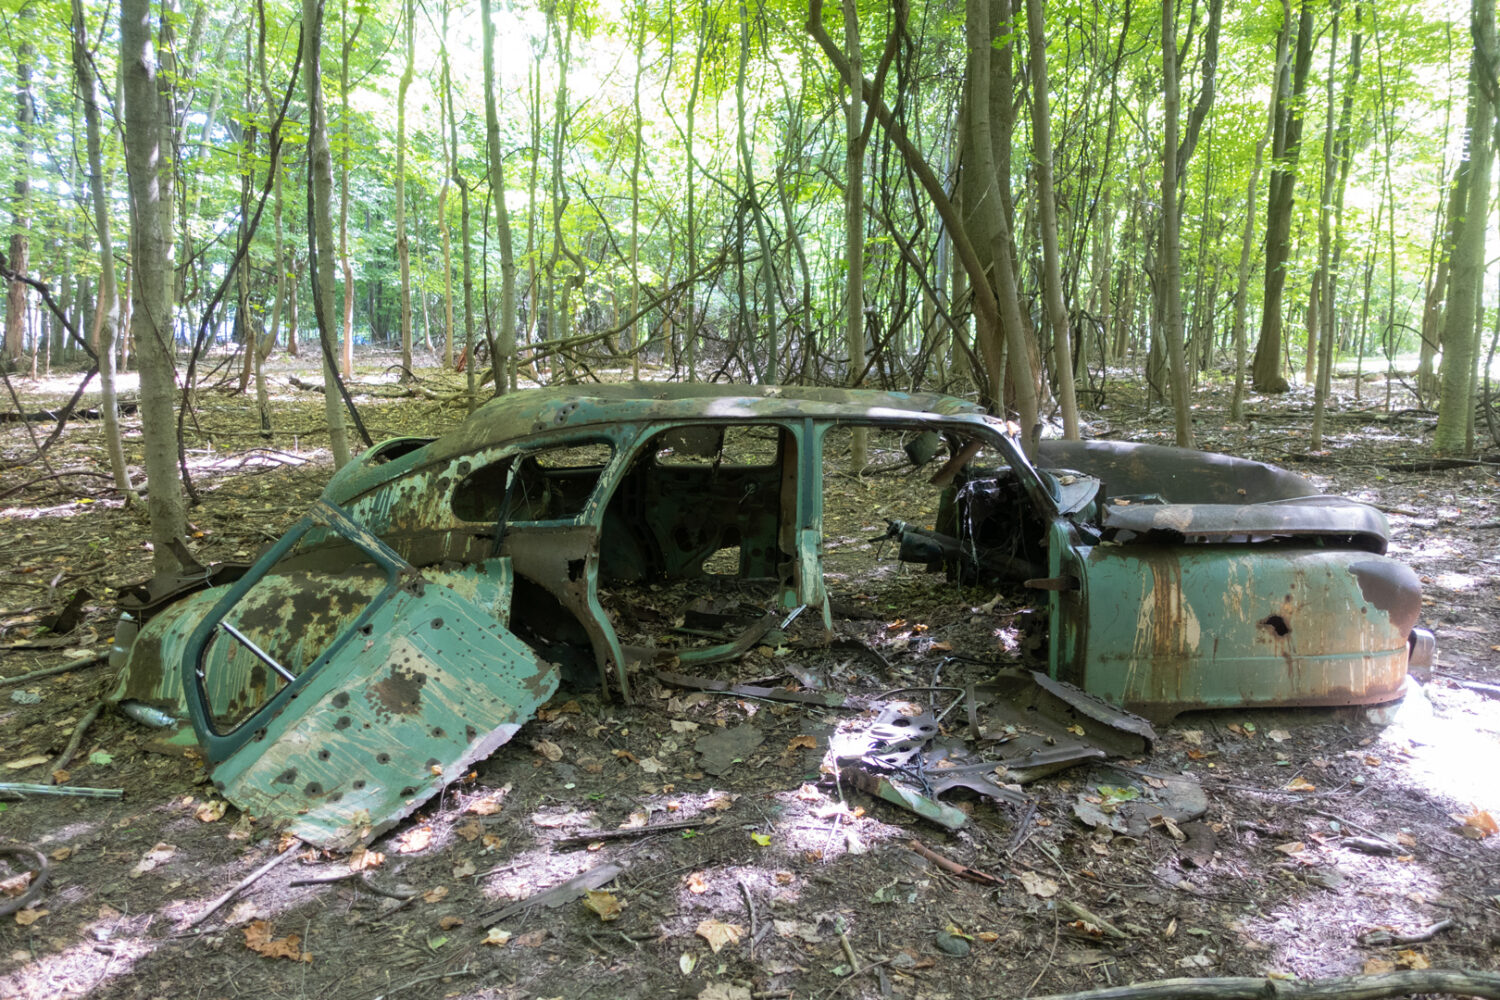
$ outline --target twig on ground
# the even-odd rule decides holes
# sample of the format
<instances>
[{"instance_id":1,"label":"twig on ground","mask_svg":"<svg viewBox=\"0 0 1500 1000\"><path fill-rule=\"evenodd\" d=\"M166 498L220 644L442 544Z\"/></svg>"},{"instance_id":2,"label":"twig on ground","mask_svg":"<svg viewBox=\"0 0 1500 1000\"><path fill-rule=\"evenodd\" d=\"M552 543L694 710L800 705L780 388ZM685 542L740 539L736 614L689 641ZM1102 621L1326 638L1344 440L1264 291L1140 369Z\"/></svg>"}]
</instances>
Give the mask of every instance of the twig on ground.
<instances>
[{"instance_id":1,"label":"twig on ground","mask_svg":"<svg viewBox=\"0 0 1500 1000\"><path fill-rule=\"evenodd\" d=\"M742 878L738 883L739 888L744 898L748 913L750 925L750 932L749 945L747 951L748 958L753 961L756 938L756 933L758 929L756 912L750 892Z\"/></svg>"},{"instance_id":2,"label":"twig on ground","mask_svg":"<svg viewBox=\"0 0 1500 1000\"><path fill-rule=\"evenodd\" d=\"M709 821L701 820L684 821L664 823L648 826L618 829L585 831L556 841L553 846L557 848L591 844L596 842L631 838L650 835L659 832L708 827L712 825Z\"/></svg>"},{"instance_id":3,"label":"twig on ground","mask_svg":"<svg viewBox=\"0 0 1500 1000\"><path fill-rule=\"evenodd\" d=\"M182 929L187 930L196 926L223 907L242 891L290 857L303 845L299 839L293 839L280 853L253 871L238 883L219 897L202 913L187 923Z\"/></svg>"},{"instance_id":4,"label":"twig on ground","mask_svg":"<svg viewBox=\"0 0 1500 1000\"><path fill-rule=\"evenodd\" d=\"M1032 989L1034 989L1046 973L1052 964L1060 934L1060 921L1054 911L1054 933L1047 957L1042 967L1022 995L1023 998L1028 997Z\"/></svg>"},{"instance_id":5,"label":"twig on ground","mask_svg":"<svg viewBox=\"0 0 1500 1000\"><path fill-rule=\"evenodd\" d=\"M4 687L19 684L27 683L33 680L59 675L70 671L92 666L105 660L107 651L100 651L55 667L47 668L9 677L0 677L0 687Z\"/></svg>"},{"instance_id":6,"label":"twig on ground","mask_svg":"<svg viewBox=\"0 0 1500 1000\"><path fill-rule=\"evenodd\" d=\"M1428 969L1320 980L1282 980L1256 977L1178 978L1096 990L1038 997L1032 1000L1381 1000L1413 994L1448 994L1500 1000L1500 973Z\"/></svg>"},{"instance_id":7,"label":"twig on ground","mask_svg":"<svg viewBox=\"0 0 1500 1000\"><path fill-rule=\"evenodd\" d=\"M1078 903L1067 900L1061 900L1061 905L1079 918L1095 926L1106 935L1119 939L1127 939L1128 935L1109 921L1093 913Z\"/></svg>"},{"instance_id":8,"label":"twig on ground","mask_svg":"<svg viewBox=\"0 0 1500 1000\"><path fill-rule=\"evenodd\" d=\"M385 888L375 883L367 871L351 871L334 876L293 880L288 883L289 887L299 887L332 884L351 880L357 887L383 897L400 900L405 900L419 893L414 889L407 893Z\"/></svg>"},{"instance_id":9,"label":"twig on ground","mask_svg":"<svg viewBox=\"0 0 1500 1000\"><path fill-rule=\"evenodd\" d=\"M1002 880L985 872L961 864L939 854L914 839L908 841L908 847L937 866L962 878L985 885L997 886L1002 884Z\"/></svg>"},{"instance_id":10,"label":"twig on ground","mask_svg":"<svg viewBox=\"0 0 1500 1000\"><path fill-rule=\"evenodd\" d=\"M97 700L75 727L67 745L48 771L49 779L52 784L61 784L57 777L58 773L66 768L80 748L87 731L97 719L105 706L106 702L102 698Z\"/></svg>"},{"instance_id":11,"label":"twig on ground","mask_svg":"<svg viewBox=\"0 0 1500 1000\"><path fill-rule=\"evenodd\" d=\"M1429 941L1439 933L1452 927L1455 922L1450 918L1445 918L1414 934L1402 935L1385 930L1375 930L1360 936L1357 941L1362 945L1372 946L1410 945Z\"/></svg>"}]
</instances>

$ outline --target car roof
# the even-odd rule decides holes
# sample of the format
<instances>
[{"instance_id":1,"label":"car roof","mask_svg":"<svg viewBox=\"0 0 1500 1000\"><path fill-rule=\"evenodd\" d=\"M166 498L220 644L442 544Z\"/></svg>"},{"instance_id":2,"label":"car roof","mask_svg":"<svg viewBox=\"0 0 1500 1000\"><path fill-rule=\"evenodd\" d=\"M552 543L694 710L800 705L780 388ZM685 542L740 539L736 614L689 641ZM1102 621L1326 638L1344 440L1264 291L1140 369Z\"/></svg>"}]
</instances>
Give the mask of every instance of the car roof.
<instances>
[{"instance_id":1,"label":"car roof","mask_svg":"<svg viewBox=\"0 0 1500 1000\"><path fill-rule=\"evenodd\" d=\"M558 431L577 431L617 424L670 420L748 421L782 419L793 416L840 420L879 421L915 416L982 416L985 411L975 403L940 393L797 386L775 386L717 383L617 383L549 387L525 390L497 397L480 407L457 428L437 439L428 450L433 457L449 456Z\"/></svg>"}]
</instances>

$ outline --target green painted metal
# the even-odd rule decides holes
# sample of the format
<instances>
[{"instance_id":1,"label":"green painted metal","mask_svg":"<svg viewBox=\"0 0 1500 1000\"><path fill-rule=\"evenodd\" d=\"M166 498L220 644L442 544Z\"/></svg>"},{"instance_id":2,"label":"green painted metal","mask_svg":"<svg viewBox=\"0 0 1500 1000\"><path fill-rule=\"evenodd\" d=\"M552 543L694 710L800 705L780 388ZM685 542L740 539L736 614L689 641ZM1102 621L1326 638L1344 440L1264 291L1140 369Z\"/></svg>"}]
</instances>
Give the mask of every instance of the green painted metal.
<instances>
[{"instance_id":1,"label":"green painted metal","mask_svg":"<svg viewBox=\"0 0 1500 1000\"><path fill-rule=\"evenodd\" d=\"M347 847L383 832L512 737L555 692L560 673L479 607L443 587L427 586L419 593L406 589L380 604L368 622L379 641L345 643L300 690L294 702L249 720L256 736L215 767L212 780L224 795L247 812L276 821L304 840L326 847Z\"/></svg>"},{"instance_id":2,"label":"green painted metal","mask_svg":"<svg viewBox=\"0 0 1500 1000\"><path fill-rule=\"evenodd\" d=\"M1410 569L1383 557L1387 529L1378 512L1316 495L1306 481L1274 467L1187 451L1094 442L1043 444L1047 472L1033 468L1003 423L952 397L853 390L733 386L631 385L535 390L496 399L442 438L387 441L334 475L317 507L236 582L189 595L148 618L131 648L116 696L187 713L227 796L252 812L274 817L314 843L345 845L381 831L514 733L555 688L558 674L527 645L559 623L592 649L603 683L630 697L622 646L599 598L600 586L701 576L713 553L738 546L740 575L776 580L780 608L814 607L832 624L823 571L823 445L829 428L854 425L947 437L952 456L931 481L943 494L939 529L1006 555L1006 572L1049 589L1050 674L1109 701L1158 718L1192 707L1376 702L1400 695L1421 592ZM736 428L756 446L738 459L723 444ZM983 448L998 470L963 465ZM683 658L735 655L735 642Z\"/></svg>"},{"instance_id":3,"label":"green painted metal","mask_svg":"<svg viewBox=\"0 0 1500 1000\"><path fill-rule=\"evenodd\" d=\"M1384 581L1387 593L1420 593L1415 576L1402 563L1366 552L1249 544L1054 546L1053 553L1062 555L1053 571L1077 578L1078 589L1052 594L1053 675L1147 717L1164 718L1188 709L1274 705L1338 705L1382 703L1400 697L1404 688L1410 632L1416 609L1390 605L1372 579Z\"/></svg>"},{"instance_id":4,"label":"green painted metal","mask_svg":"<svg viewBox=\"0 0 1500 1000\"><path fill-rule=\"evenodd\" d=\"M235 584L192 596L187 612L166 624L178 662L190 671L184 692L194 731L212 764L214 784L233 803L322 847L348 847L388 828L512 736L556 690L559 672L503 626L497 612L509 593L506 561L493 559L466 571L423 575L336 507L322 502ZM318 570L287 565L285 557L315 527L331 533L348 545L321 549L324 558L356 549L371 561Z\"/></svg>"}]
</instances>

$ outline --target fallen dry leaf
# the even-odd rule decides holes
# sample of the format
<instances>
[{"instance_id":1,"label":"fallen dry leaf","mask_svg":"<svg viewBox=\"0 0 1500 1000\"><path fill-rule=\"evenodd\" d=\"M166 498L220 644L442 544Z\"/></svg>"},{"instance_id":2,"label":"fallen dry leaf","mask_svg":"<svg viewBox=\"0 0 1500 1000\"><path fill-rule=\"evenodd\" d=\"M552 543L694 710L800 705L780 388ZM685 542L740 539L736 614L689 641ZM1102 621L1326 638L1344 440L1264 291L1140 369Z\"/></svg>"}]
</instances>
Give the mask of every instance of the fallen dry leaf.
<instances>
[{"instance_id":1,"label":"fallen dry leaf","mask_svg":"<svg viewBox=\"0 0 1500 1000\"><path fill-rule=\"evenodd\" d=\"M1301 841L1296 841L1277 845L1272 849L1289 856L1302 852L1305 848L1305 843Z\"/></svg>"},{"instance_id":2,"label":"fallen dry leaf","mask_svg":"<svg viewBox=\"0 0 1500 1000\"><path fill-rule=\"evenodd\" d=\"M788 750L803 749L817 749L817 741L812 735L802 734L792 738L788 744Z\"/></svg>"},{"instance_id":3,"label":"fallen dry leaf","mask_svg":"<svg viewBox=\"0 0 1500 1000\"><path fill-rule=\"evenodd\" d=\"M653 756L642 759L638 761L640 767L645 773L652 774L658 773L664 770L665 766Z\"/></svg>"},{"instance_id":4,"label":"fallen dry leaf","mask_svg":"<svg viewBox=\"0 0 1500 1000\"><path fill-rule=\"evenodd\" d=\"M29 887L33 877L33 873L29 871L24 871L0 882L0 896L15 897L23 895Z\"/></svg>"},{"instance_id":5,"label":"fallen dry leaf","mask_svg":"<svg viewBox=\"0 0 1500 1000\"><path fill-rule=\"evenodd\" d=\"M695 722L684 720L672 720L670 724L672 731L678 733L685 733L690 732L699 728L699 724Z\"/></svg>"},{"instance_id":6,"label":"fallen dry leaf","mask_svg":"<svg viewBox=\"0 0 1500 1000\"><path fill-rule=\"evenodd\" d=\"M196 819L204 823L214 822L222 818L226 812L227 804L226 800L213 800L199 804L194 813Z\"/></svg>"},{"instance_id":7,"label":"fallen dry leaf","mask_svg":"<svg viewBox=\"0 0 1500 1000\"><path fill-rule=\"evenodd\" d=\"M131 872L130 877L137 877L156 868L170 860L176 849L175 845L159 842L149 850Z\"/></svg>"},{"instance_id":8,"label":"fallen dry leaf","mask_svg":"<svg viewBox=\"0 0 1500 1000\"><path fill-rule=\"evenodd\" d=\"M1310 792L1316 790L1316 786L1302 777L1298 776L1293 779L1283 786L1283 790L1298 792Z\"/></svg>"},{"instance_id":9,"label":"fallen dry leaf","mask_svg":"<svg viewBox=\"0 0 1500 1000\"><path fill-rule=\"evenodd\" d=\"M624 904L610 891L586 889L583 905L597 914L601 921L607 922L619 919Z\"/></svg>"},{"instance_id":10,"label":"fallen dry leaf","mask_svg":"<svg viewBox=\"0 0 1500 1000\"><path fill-rule=\"evenodd\" d=\"M1058 884L1053 880L1029 871L1022 871L1019 877L1021 882L1027 893L1042 898L1048 898L1056 895L1059 890Z\"/></svg>"},{"instance_id":11,"label":"fallen dry leaf","mask_svg":"<svg viewBox=\"0 0 1500 1000\"><path fill-rule=\"evenodd\" d=\"M1453 814L1452 818L1462 824L1465 829L1465 833L1475 839L1483 839L1500 832L1500 826L1489 812L1474 807L1469 815ZM1477 831L1477 836L1467 833L1468 829Z\"/></svg>"},{"instance_id":12,"label":"fallen dry leaf","mask_svg":"<svg viewBox=\"0 0 1500 1000\"><path fill-rule=\"evenodd\" d=\"M62 861L67 860L72 854L74 850L70 847L63 846L53 851L47 856L54 861Z\"/></svg>"},{"instance_id":13,"label":"fallen dry leaf","mask_svg":"<svg viewBox=\"0 0 1500 1000\"><path fill-rule=\"evenodd\" d=\"M685 882L688 889L691 893L700 894L706 892L709 887L705 872L694 872L687 876Z\"/></svg>"},{"instance_id":14,"label":"fallen dry leaf","mask_svg":"<svg viewBox=\"0 0 1500 1000\"><path fill-rule=\"evenodd\" d=\"M30 926L51 911L44 909L27 908L17 911L15 915L15 921L18 925L25 926Z\"/></svg>"},{"instance_id":15,"label":"fallen dry leaf","mask_svg":"<svg viewBox=\"0 0 1500 1000\"><path fill-rule=\"evenodd\" d=\"M621 749L617 749L613 751L613 755L620 760L631 763L640 763L640 759L627 750Z\"/></svg>"},{"instance_id":16,"label":"fallen dry leaf","mask_svg":"<svg viewBox=\"0 0 1500 1000\"><path fill-rule=\"evenodd\" d=\"M501 807L501 799L495 792L475 799L468 804L466 811L473 814L483 816L492 815L498 812Z\"/></svg>"},{"instance_id":17,"label":"fallen dry leaf","mask_svg":"<svg viewBox=\"0 0 1500 1000\"><path fill-rule=\"evenodd\" d=\"M422 897L424 902L431 903L435 903L440 901L448 895L449 889L444 886L438 886L424 893Z\"/></svg>"},{"instance_id":18,"label":"fallen dry leaf","mask_svg":"<svg viewBox=\"0 0 1500 1000\"><path fill-rule=\"evenodd\" d=\"M481 836L483 832L483 828L477 820L472 819L453 827L453 834L467 842L471 842Z\"/></svg>"},{"instance_id":19,"label":"fallen dry leaf","mask_svg":"<svg viewBox=\"0 0 1500 1000\"><path fill-rule=\"evenodd\" d=\"M501 847L505 844L505 840L499 836L494 834L485 834L481 839L482 846L487 850L495 850Z\"/></svg>"},{"instance_id":20,"label":"fallen dry leaf","mask_svg":"<svg viewBox=\"0 0 1500 1000\"><path fill-rule=\"evenodd\" d=\"M1396 964L1399 968L1418 970L1430 968L1430 964L1421 953L1411 949L1403 949L1397 953Z\"/></svg>"},{"instance_id":21,"label":"fallen dry leaf","mask_svg":"<svg viewBox=\"0 0 1500 1000\"><path fill-rule=\"evenodd\" d=\"M1282 729L1272 729L1267 734L1267 738L1277 743L1285 742L1291 738L1291 734L1287 731Z\"/></svg>"},{"instance_id":22,"label":"fallen dry leaf","mask_svg":"<svg viewBox=\"0 0 1500 1000\"><path fill-rule=\"evenodd\" d=\"M543 929L530 932L517 936L514 940L516 945L520 947L532 948L537 947L545 941L548 935L548 931Z\"/></svg>"},{"instance_id":23,"label":"fallen dry leaf","mask_svg":"<svg viewBox=\"0 0 1500 1000\"><path fill-rule=\"evenodd\" d=\"M35 754L9 762L4 765L7 769L16 770L21 770L47 763L49 759L48 757L40 754Z\"/></svg>"},{"instance_id":24,"label":"fallen dry leaf","mask_svg":"<svg viewBox=\"0 0 1500 1000\"><path fill-rule=\"evenodd\" d=\"M532 743L532 749L540 755L553 762L558 762L562 760L563 752L560 746L550 740L539 740Z\"/></svg>"},{"instance_id":25,"label":"fallen dry leaf","mask_svg":"<svg viewBox=\"0 0 1500 1000\"><path fill-rule=\"evenodd\" d=\"M696 1000L751 1000L752 994L749 988L731 983L713 982L705 986L703 990L697 995Z\"/></svg>"},{"instance_id":26,"label":"fallen dry leaf","mask_svg":"<svg viewBox=\"0 0 1500 1000\"><path fill-rule=\"evenodd\" d=\"M403 854L417 853L429 848L433 835L433 830L430 825L424 824L404 831L395 838L394 845L397 852Z\"/></svg>"},{"instance_id":27,"label":"fallen dry leaf","mask_svg":"<svg viewBox=\"0 0 1500 1000\"><path fill-rule=\"evenodd\" d=\"M272 938L272 926L269 921L258 920L252 922L243 928L246 946L264 957L271 958L283 958L306 963L311 963L313 959L311 954L300 949L300 935L292 934L282 938Z\"/></svg>"},{"instance_id":28,"label":"fallen dry leaf","mask_svg":"<svg viewBox=\"0 0 1500 1000\"><path fill-rule=\"evenodd\" d=\"M705 919L697 925L695 933L706 940L714 953L718 953L722 948L729 944L737 944L742 938L745 932L743 926L722 922L715 919Z\"/></svg>"},{"instance_id":29,"label":"fallen dry leaf","mask_svg":"<svg viewBox=\"0 0 1500 1000\"><path fill-rule=\"evenodd\" d=\"M466 878L475 874L477 869L471 860L465 859L453 867L452 872L453 878L458 879Z\"/></svg>"},{"instance_id":30,"label":"fallen dry leaf","mask_svg":"<svg viewBox=\"0 0 1500 1000\"><path fill-rule=\"evenodd\" d=\"M1370 958L1363 964L1363 972L1367 975L1378 975L1390 973L1396 971L1396 964L1390 961L1382 958Z\"/></svg>"},{"instance_id":31,"label":"fallen dry leaf","mask_svg":"<svg viewBox=\"0 0 1500 1000\"><path fill-rule=\"evenodd\" d=\"M385 857L384 852L372 851L361 845L355 848L351 853L348 864L351 871L361 871L375 868L383 864Z\"/></svg>"},{"instance_id":32,"label":"fallen dry leaf","mask_svg":"<svg viewBox=\"0 0 1500 1000\"><path fill-rule=\"evenodd\" d=\"M496 926L489 928L486 936L482 939L481 943L486 945L499 946L503 946L510 942L513 936L511 932Z\"/></svg>"},{"instance_id":33,"label":"fallen dry leaf","mask_svg":"<svg viewBox=\"0 0 1500 1000\"><path fill-rule=\"evenodd\" d=\"M438 923L439 928L443 930L450 930L460 926L463 926L464 922L463 918L452 915L441 917Z\"/></svg>"}]
</instances>

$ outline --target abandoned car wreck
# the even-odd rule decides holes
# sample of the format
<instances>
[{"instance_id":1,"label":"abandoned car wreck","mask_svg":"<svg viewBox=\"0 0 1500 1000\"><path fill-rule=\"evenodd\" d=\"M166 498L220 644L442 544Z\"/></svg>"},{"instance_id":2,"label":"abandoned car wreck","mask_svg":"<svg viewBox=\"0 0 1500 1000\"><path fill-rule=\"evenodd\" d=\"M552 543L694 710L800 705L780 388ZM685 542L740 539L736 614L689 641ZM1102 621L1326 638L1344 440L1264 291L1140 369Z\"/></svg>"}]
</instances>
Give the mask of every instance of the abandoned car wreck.
<instances>
[{"instance_id":1,"label":"abandoned car wreck","mask_svg":"<svg viewBox=\"0 0 1500 1000\"><path fill-rule=\"evenodd\" d=\"M1041 442L1033 462L1002 422L963 400L932 394L734 385L615 385L533 390L496 398L443 437L386 441L334 475L314 509L252 565L154 581L127 597L115 698L188 718L223 794L241 808L322 846L348 846L381 833L515 735L580 662L608 693L629 701L633 662L700 664L735 658L794 619L829 636L836 614L826 575L823 477L843 462L850 434L876 435L906 457L900 471L930 491L931 525L890 521L896 556L963 582L1032 593L1045 623L1045 662L1014 703L1050 699L1053 712L1125 740L1120 753L1149 747L1151 720L1202 707L1380 704L1402 696L1408 666L1431 656L1431 637L1418 628L1420 585L1409 568L1386 555L1387 523L1375 508L1320 494L1300 476L1255 462L1161 447L1103 442ZM722 579L761 585L764 604L739 634L710 645L635 647L623 641L605 601L610 587ZM1104 753L1094 744L1069 751L1050 736L1049 766ZM884 740L880 755L919 753L923 742ZM1031 677L990 651L999 678ZM881 717L879 725L921 729L909 718ZM999 787L976 779L967 786L1002 798ZM867 790L895 802L877 777Z\"/></svg>"}]
</instances>

